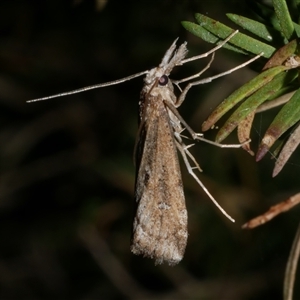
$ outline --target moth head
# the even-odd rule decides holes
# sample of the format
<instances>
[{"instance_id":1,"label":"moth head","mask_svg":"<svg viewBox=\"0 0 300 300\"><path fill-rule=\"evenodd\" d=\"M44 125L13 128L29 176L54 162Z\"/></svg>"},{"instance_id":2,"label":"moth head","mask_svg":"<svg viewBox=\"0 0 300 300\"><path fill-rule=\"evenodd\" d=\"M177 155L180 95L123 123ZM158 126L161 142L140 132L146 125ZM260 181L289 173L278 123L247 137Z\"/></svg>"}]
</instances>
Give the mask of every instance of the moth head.
<instances>
[{"instance_id":1,"label":"moth head","mask_svg":"<svg viewBox=\"0 0 300 300\"><path fill-rule=\"evenodd\" d=\"M158 82L161 86L165 85L169 82L167 81L164 85L164 79L168 77L175 66L181 65L183 60L187 54L186 42L182 44L176 49L176 44L177 38L172 44L168 50L166 52L159 66L149 70L144 79L144 81L146 85L150 85L158 80Z\"/></svg>"},{"instance_id":2,"label":"moth head","mask_svg":"<svg viewBox=\"0 0 300 300\"><path fill-rule=\"evenodd\" d=\"M165 76L165 72L164 68L160 67L156 67L152 69L145 75L144 82L148 85L149 85L155 82L160 79L164 74Z\"/></svg>"}]
</instances>

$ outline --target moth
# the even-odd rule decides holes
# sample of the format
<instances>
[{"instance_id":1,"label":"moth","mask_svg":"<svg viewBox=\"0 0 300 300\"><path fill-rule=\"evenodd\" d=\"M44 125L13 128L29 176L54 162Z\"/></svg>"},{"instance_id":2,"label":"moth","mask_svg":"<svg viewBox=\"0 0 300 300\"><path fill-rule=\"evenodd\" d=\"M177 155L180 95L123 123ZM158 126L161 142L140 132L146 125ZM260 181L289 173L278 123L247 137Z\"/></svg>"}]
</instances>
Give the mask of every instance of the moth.
<instances>
[{"instance_id":1,"label":"moth","mask_svg":"<svg viewBox=\"0 0 300 300\"><path fill-rule=\"evenodd\" d=\"M217 144L203 138L202 134L195 133L183 119L177 109L183 102L189 89L193 86L205 83L230 73L245 66L261 56L261 54L234 68L209 78L192 81L208 69L214 58L214 52L225 44L238 31L235 31L217 46L206 53L186 59L187 51L186 42L177 47L175 40L167 51L158 67L145 71L114 81L87 87L64 93L27 101L31 102L40 101L86 91L92 89L118 84L146 74L139 102L139 127L135 150L136 179L135 184L135 194L136 212L133 224L131 247L133 253L154 259L156 264L167 263L174 266L182 260L187 243L188 233L188 218L178 157L177 150L181 153L184 162L189 172L210 198L226 217L234 221L217 202L195 174L194 169L202 170L188 149L193 145L184 145L182 131L188 131L193 140L203 140L212 144ZM210 55L212 53L212 58L205 68L198 73L178 81L171 80L169 76L175 67ZM189 81L186 87L182 90L178 84ZM179 88L180 96L176 96L174 90L174 86ZM216 145L222 147L240 147L241 145Z\"/></svg>"}]
</instances>

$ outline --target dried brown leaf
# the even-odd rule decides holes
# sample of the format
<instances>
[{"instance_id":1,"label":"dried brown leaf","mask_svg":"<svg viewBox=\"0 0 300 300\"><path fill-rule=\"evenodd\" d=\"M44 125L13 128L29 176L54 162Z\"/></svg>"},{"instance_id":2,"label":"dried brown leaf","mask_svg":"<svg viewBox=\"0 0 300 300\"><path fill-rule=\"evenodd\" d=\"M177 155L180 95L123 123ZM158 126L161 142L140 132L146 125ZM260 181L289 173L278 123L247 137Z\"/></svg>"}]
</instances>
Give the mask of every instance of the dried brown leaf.
<instances>
[{"instance_id":1,"label":"dried brown leaf","mask_svg":"<svg viewBox=\"0 0 300 300\"><path fill-rule=\"evenodd\" d=\"M259 226L269 221L279 214L287 211L294 207L296 205L300 203L300 193L297 194L278 204L273 206L265 213L253 219L246 223L241 227L244 229L251 229Z\"/></svg>"},{"instance_id":2,"label":"dried brown leaf","mask_svg":"<svg viewBox=\"0 0 300 300\"><path fill-rule=\"evenodd\" d=\"M238 139L240 143L243 143L250 139L250 135L251 129L255 114L255 111L251 112L246 118L239 123L237 130ZM243 149L247 151L250 155L254 156L254 152L252 151L250 147L250 143L247 143L242 146Z\"/></svg>"},{"instance_id":3,"label":"dried brown leaf","mask_svg":"<svg viewBox=\"0 0 300 300\"><path fill-rule=\"evenodd\" d=\"M289 138L282 149L280 154L275 164L275 165L272 176L275 177L282 169L288 160L299 144L300 142L300 123L298 126L290 136Z\"/></svg>"}]
</instances>

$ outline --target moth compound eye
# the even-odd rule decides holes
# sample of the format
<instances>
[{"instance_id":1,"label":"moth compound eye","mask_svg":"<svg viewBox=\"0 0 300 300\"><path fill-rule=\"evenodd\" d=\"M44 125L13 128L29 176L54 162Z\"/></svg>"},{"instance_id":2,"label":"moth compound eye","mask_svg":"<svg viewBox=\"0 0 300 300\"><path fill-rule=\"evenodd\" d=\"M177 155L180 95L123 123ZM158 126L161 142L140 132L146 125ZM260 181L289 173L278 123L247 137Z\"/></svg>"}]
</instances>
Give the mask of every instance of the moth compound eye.
<instances>
[{"instance_id":1,"label":"moth compound eye","mask_svg":"<svg viewBox=\"0 0 300 300\"><path fill-rule=\"evenodd\" d=\"M164 75L160 77L159 80L159 85L163 86L167 85L167 84L169 80L168 76L166 75Z\"/></svg>"}]
</instances>

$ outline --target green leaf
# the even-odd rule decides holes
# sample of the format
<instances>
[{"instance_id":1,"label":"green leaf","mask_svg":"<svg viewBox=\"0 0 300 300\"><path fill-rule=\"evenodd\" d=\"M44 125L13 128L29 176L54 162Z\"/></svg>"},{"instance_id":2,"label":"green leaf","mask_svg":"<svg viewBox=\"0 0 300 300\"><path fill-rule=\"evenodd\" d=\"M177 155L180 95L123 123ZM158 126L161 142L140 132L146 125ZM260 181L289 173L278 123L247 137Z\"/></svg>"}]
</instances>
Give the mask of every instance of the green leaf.
<instances>
[{"instance_id":1,"label":"green leaf","mask_svg":"<svg viewBox=\"0 0 300 300\"><path fill-rule=\"evenodd\" d=\"M279 21L281 31L284 35L287 40L291 39L295 33L295 29L290 15L288 9L287 5L285 0L273 0L273 4L276 15Z\"/></svg>"},{"instance_id":2,"label":"green leaf","mask_svg":"<svg viewBox=\"0 0 300 300\"><path fill-rule=\"evenodd\" d=\"M256 160L258 161L263 158L270 148L278 138L292 126L300 120L300 89L298 89L291 99L286 103L277 115L269 127L259 147L257 154Z\"/></svg>"},{"instance_id":3,"label":"green leaf","mask_svg":"<svg viewBox=\"0 0 300 300\"><path fill-rule=\"evenodd\" d=\"M297 72L282 72L274 77L273 80L266 84L249 97L247 100L238 107L218 132L216 139L217 142L220 142L226 138L240 123L243 120L250 114L254 112L257 108L257 107L270 98L273 98L274 93L278 92L282 87L292 81L297 76Z\"/></svg>"},{"instance_id":4,"label":"green leaf","mask_svg":"<svg viewBox=\"0 0 300 300\"><path fill-rule=\"evenodd\" d=\"M188 21L182 21L181 25L182 24L184 28L196 36L200 37L200 38L209 43L215 44L219 44L223 41L218 37L199 25ZM223 46L223 48L243 54L248 54L248 52L244 51L241 49L233 46L227 43Z\"/></svg>"},{"instance_id":5,"label":"green leaf","mask_svg":"<svg viewBox=\"0 0 300 300\"><path fill-rule=\"evenodd\" d=\"M275 30L273 30L264 24L250 19L239 15L233 14L227 13L229 14L226 14L229 19L238 25L252 33L268 41L273 41L273 36L272 38L273 33L270 33Z\"/></svg>"},{"instance_id":6,"label":"green leaf","mask_svg":"<svg viewBox=\"0 0 300 300\"><path fill-rule=\"evenodd\" d=\"M263 86L267 83L271 81L276 75L286 70L286 66L278 66L267 70L261 73L257 76L241 87L234 92L219 105L212 113L209 117L202 125L202 131L206 131L212 127L222 116L232 108L246 97L247 97Z\"/></svg>"},{"instance_id":7,"label":"green leaf","mask_svg":"<svg viewBox=\"0 0 300 300\"><path fill-rule=\"evenodd\" d=\"M275 48L260 41L239 32L234 36L230 39L229 43L248 51L256 55L262 52L264 57L269 58L276 50ZM201 14L196 14L195 17L200 26L204 28L220 38L224 39L235 31L231 28L215 20Z\"/></svg>"}]
</instances>

